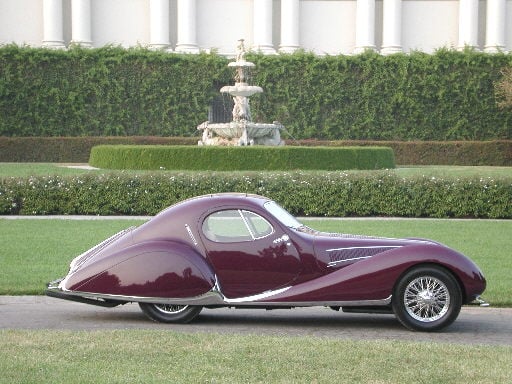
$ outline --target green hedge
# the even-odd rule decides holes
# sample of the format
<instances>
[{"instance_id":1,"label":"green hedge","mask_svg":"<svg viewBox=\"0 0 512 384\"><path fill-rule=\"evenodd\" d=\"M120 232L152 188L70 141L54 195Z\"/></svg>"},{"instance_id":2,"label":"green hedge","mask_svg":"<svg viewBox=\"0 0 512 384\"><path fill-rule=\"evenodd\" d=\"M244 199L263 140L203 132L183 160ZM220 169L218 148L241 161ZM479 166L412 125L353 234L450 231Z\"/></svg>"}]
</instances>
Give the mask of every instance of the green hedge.
<instances>
[{"instance_id":1,"label":"green hedge","mask_svg":"<svg viewBox=\"0 0 512 384\"><path fill-rule=\"evenodd\" d=\"M256 146L246 147L233 146L229 147L199 146L119 145L115 146L101 145L92 148L89 164L96 167L105 169L172 170L210 170L223 171L246 170L340 170L357 169L361 170L388 169L395 167L394 158L392 149L383 147L299 147L295 146L273 147Z\"/></svg>"},{"instance_id":2,"label":"green hedge","mask_svg":"<svg viewBox=\"0 0 512 384\"><path fill-rule=\"evenodd\" d=\"M270 122L278 119L295 139L312 138L334 140L487 140L512 139L512 111L497 109L494 86L501 77L501 69L512 66L512 53L488 54L469 50L463 51L441 50L432 55L418 52L385 56L370 52L352 56L318 56L302 52L289 55L271 55L251 54L247 57L256 64L252 82L264 88L264 94L251 98L252 112L255 121ZM186 55L141 49L126 49L115 47L91 49L48 50L9 45L0 48L0 136L148 136L195 136L197 125L207 119L208 106L223 85L232 83L232 70L227 67L228 59L215 54Z\"/></svg>"},{"instance_id":3,"label":"green hedge","mask_svg":"<svg viewBox=\"0 0 512 384\"><path fill-rule=\"evenodd\" d=\"M512 140L496 141L425 142L415 141L406 142L400 141L349 141L289 140L287 144L291 145L312 146L384 146L392 148L394 152L396 164L405 165L467 165L512 166ZM190 137L131 137L0 137L0 162L50 162L73 163L85 163L89 161L90 153L93 146L126 144L141 145L191 145L196 146L198 138Z\"/></svg>"},{"instance_id":4,"label":"green hedge","mask_svg":"<svg viewBox=\"0 0 512 384\"><path fill-rule=\"evenodd\" d=\"M493 180L489 178L445 179L422 177L414 179L402 178L384 171L368 173L318 172L267 172L229 173L207 172L156 173L141 175L120 174L86 175L71 177L55 177L5 178L0 180L0 214L40 215L45 214L132 215L153 215L168 206L189 197L205 194L236 191L237 192L255 193L273 198L296 215L321 216L373 216L491 218L512 219L512 179Z\"/></svg>"},{"instance_id":5,"label":"green hedge","mask_svg":"<svg viewBox=\"0 0 512 384\"><path fill-rule=\"evenodd\" d=\"M432 141L412 141L408 142L396 141L331 141L309 140L303 140L299 143L304 146L312 145L316 146L320 145L325 146L344 146L357 145L361 146L374 145L379 145L389 147L393 149L396 163L402 165L437 165L488 166L512 166L512 141L508 140L494 141L450 141L446 142Z\"/></svg>"},{"instance_id":6,"label":"green hedge","mask_svg":"<svg viewBox=\"0 0 512 384\"><path fill-rule=\"evenodd\" d=\"M197 145L198 138L172 137L164 137L150 136L146 137L138 136L116 137L102 137L97 136L93 137L0 137L0 162L43 162L78 163L88 163L91 150L94 146L104 145Z\"/></svg>"}]
</instances>

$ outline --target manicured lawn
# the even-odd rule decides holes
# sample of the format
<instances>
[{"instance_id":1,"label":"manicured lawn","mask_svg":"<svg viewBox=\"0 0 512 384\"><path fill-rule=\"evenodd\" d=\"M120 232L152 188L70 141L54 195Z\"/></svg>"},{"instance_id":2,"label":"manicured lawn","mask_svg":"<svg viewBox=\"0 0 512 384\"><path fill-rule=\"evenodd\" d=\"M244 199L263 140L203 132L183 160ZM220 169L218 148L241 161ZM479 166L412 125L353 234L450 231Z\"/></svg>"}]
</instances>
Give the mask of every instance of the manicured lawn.
<instances>
[{"instance_id":1,"label":"manicured lawn","mask_svg":"<svg viewBox=\"0 0 512 384\"><path fill-rule=\"evenodd\" d=\"M80 169L70 168L53 163L0 163L0 178L5 177L19 177L42 176L57 175L62 176L73 175L77 175L94 171Z\"/></svg>"},{"instance_id":2,"label":"manicured lawn","mask_svg":"<svg viewBox=\"0 0 512 384\"><path fill-rule=\"evenodd\" d=\"M32 219L14 220L0 219L0 232L2 240L2 249L0 253L0 294L12 294L16 295L29 294L43 294L47 282L66 274L70 261L76 256L113 234L132 225L139 225L141 221L132 221L120 220L116 221L106 220L93 221L83 220L61 220L51 219L36 220Z\"/></svg>"},{"instance_id":3,"label":"manicured lawn","mask_svg":"<svg viewBox=\"0 0 512 384\"><path fill-rule=\"evenodd\" d=\"M393 341L351 341L308 337L257 336L177 333L170 331L145 331L133 330L88 332L24 331L2 330L0 334L0 383L231 383L455 383L510 383L509 368L512 364L512 347L454 345L441 343L420 343Z\"/></svg>"},{"instance_id":4,"label":"manicured lawn","mask_svg":"<svg viewBox=\"0 0 512 384\"><path fill-rule=\"evenodd\" d=\"M65 275L71 259L119 230L143 223L139 220L79 220L33 219L14 220L0 219L0 231L2 239L2 247L0 263L0 294L43 294L47 282ZM364 219L322 220L303 220L304 223L316 229L332 232L337 232L395 237L425 237L439 241L464 253L479 265L488 279L488 287L483 297L495 306L512 306L512 281L510 277L512 270L512 259L509 254L512 247L512 221L473 220L395 219L388 220Z\"/></svg>"}]
</instances>

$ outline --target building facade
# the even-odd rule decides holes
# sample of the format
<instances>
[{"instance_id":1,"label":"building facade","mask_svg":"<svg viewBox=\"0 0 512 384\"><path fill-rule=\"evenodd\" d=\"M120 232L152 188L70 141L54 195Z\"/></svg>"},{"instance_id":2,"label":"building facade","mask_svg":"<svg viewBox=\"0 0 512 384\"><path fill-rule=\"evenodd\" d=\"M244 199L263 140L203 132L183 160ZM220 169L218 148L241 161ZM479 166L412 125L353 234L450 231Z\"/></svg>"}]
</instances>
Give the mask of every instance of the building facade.
<instances>
[{"instance_id":1,"label":"building facade","mask_svg":"<svg viewBox=\"0 0 512 384\"><path fill-rule=\"evenodd\" d=\"M245 39L247 47L267 53L290 52L301 49L319 54L354 54L370 49L385 54L417 50L430 53L439 48L463 49L467 45L486 52L512 51L512 0L0 0L0 45L13 43L21 45L65 48L74 43L89 47L99 47L111 44L127 47L140 46L192 53L215 50L222 54L233 55L238 39Z\"/></svg>"}]
</instances>

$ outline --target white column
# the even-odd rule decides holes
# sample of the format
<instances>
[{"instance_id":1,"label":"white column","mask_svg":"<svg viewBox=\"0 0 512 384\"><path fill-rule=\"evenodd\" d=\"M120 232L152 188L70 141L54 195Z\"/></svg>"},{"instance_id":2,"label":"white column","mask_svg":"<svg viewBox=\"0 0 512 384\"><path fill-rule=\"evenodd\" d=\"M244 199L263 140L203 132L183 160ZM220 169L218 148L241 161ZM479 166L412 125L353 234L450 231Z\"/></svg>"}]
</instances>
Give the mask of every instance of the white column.
<instances>
[{"instance_id":1,"label":"white column","mask_svg":"<svg viewBox=\"0 0 512 384\"><path fill-rule=\"evenodd\" d=\"M157 49L169 50L170 43L169 32L169 24L170 20L169 13L169 0L150 0L150 47Z\"/></svg>"},{"instance_id":2,"label":"white column","mask_svg":"<svg viewBox=\"0 0 512 384\"><path fill-rule=\"evenodd\" d=\"M62 0L43 0L43 46L50 48L65 48L63 34L63 9Z\"/></svg>"},{"instance_id":3,"label":"white column","mask_svg":"<svg viewBox=\"0 0 512 384\"><path fill-rule=\"evenodd\" d=\"M506 0L487 0L487 7L486 30L486 36L485 51L492 53L498 52L505 49L505 30Z\"/></svg>"},{"instance_id":4,"label":"white column","mask_svg":"<svg viewBox=\"0 0 512 384\"><path fill-rule=\"evenodd\" d=\"M357 0L356 5L356 40L354 53L361 53L368 49L375 50L375 0Z\"/></svg>"},{"instance_id":5,"label":"white column","mask_svg":"<svg viewBox=\"0 0 512 384\"><path fill-rule=\"evenodd\" d=\"M178 0L177 7L177 43L176 52L194 53L198 53L199 49L197 43L196 18L196 0Z\"/></svg>"},{"instance_id":6,"label":"white column","mask_svg":"<svg viewBox=\"0 0 512 384\"><path fill-rule=\"evenodd\" d=\"M383 39L381 53L384 55L402 52L401 32L402 30L402 0L383 0Z\"/></svg>"},{"instance_id":7,"label":"white column","mask_svg":"<svg viewBox=\"0 0 512 384\"><path fill-rule=\"evenodd\" d=\"M253 46L254 50L267 54L271 54L275 53L272 37L273 19L272 6L273 8L273 0L254 0L253 5Z\"/></svg>"},{"instance_id":8,"label":"white column","mask_svg":"<svg viewBox=\"0 0 512 384\"><path fill-rule=\"evenodd\" d=\"M71 4L72 16L72 38L71 42L74 44L80 45L84 47L92 47L91 13L91 0L72 0Z\"/></svg>"},{"instance_id":9,"label":"white column","mask_svg":"<svg viewBox=\"0 0 512 384\"><path fill-rule=\"evenodd\" d=\"M458 49L463 50L466 46L474 48L478 48L478 14L479 0L459 0L459 28Z\"/></svg>"},{"instance_id":10,"label":"white column","mask_svg":"<svg viewBox=\"0 0 512 384\"><path fill-rule=\"evenodd\" d=\"M279 51L286 53L292 53L300 47L299 30L300 6L299 0L281 0L281 41Z\"/></svg>"}]
</instances>

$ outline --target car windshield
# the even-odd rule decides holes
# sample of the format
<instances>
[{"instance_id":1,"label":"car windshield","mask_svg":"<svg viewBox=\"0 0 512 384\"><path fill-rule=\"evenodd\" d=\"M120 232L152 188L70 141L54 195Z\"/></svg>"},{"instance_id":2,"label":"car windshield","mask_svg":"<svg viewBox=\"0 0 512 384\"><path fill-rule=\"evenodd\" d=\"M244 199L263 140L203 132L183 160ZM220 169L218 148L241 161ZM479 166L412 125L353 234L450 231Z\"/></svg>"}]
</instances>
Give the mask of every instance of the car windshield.
<instances>
[{"instance_id":1,"label":"car windshield","mask_svg":"<svg viewBox=\"0 0 512 384\"><path fill-rule=\"evenodd\" d=\"M305 226L298 221L298 220L283 208L273 201L269 201L264 204L265 209L270 213L278 220L287 227L295 229L301 228Z\"/></svg>"}]
</instances>

